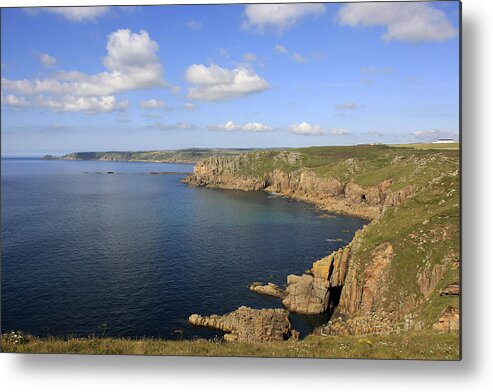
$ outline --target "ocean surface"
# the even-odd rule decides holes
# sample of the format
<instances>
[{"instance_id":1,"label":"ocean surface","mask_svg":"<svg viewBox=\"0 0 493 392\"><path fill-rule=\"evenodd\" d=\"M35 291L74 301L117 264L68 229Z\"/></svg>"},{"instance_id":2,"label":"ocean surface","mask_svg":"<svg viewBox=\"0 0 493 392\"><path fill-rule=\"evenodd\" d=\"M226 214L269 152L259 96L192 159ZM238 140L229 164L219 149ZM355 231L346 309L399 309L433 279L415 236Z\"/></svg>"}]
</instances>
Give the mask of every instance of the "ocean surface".
<instances>
[{"instance_id":1,"label":"ocean surface","mask_svg":"<svg viewBox=\"0 0 493 392\"><path fill-rule=\"evenodd\" d=\"M186 174L150 175L149 172L192 172L193 165L175 164L87 161L48 161L36 159L1 159L1 224L2 232L1 265L1 330L22 330L38 336L106 336L184 338L223 336L220 331L187 325L189 314L224 314L244 305L256 308L282 306L280 300L249 292L248 285L254 281L271 282L284 286L288 273L302 274L313 262L349 242L365 221L359 218L322 213L310 205L264 193L191 188L179 181ZM326 320L327 316L303 316L292 314L292 324L305 335Z\"/></svg>"}]
</instances>

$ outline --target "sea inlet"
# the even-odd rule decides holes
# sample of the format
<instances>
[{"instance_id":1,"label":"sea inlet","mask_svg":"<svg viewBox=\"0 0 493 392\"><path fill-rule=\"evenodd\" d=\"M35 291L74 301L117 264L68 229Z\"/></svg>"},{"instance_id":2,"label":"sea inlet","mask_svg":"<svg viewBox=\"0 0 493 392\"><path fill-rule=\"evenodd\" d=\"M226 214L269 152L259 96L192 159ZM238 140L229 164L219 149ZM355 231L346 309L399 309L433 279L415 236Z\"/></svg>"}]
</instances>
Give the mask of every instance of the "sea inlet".
<instances>
[{"instance_id":1,"label":"sea inlet","mask_svg":"<svg viewBox=\"0 0 493 392\"><path fill-rule=\"evenodd\" d=\"M300 274L311 266L312 262L347 244L366 221L358 218L320 212L313 206L261 192L230 191L189 187L180 181L194 166L182 164L88 161L53 161L37 159L2 159L1 201L2 252L1 257L2 331L20 330L39 336L95 336L182 338L213 338L222 334L216 330L190 326L187 320L190 314L224 314L244 305L255 308L282 307L280 300L249 292L248 285L255 281L276 283L284 287L288 273ZM304 336L326 320L327 316L307 316L291 314L292 325ZM164 175L151 174L169 172Z\"/></svg>"}]
</instances>

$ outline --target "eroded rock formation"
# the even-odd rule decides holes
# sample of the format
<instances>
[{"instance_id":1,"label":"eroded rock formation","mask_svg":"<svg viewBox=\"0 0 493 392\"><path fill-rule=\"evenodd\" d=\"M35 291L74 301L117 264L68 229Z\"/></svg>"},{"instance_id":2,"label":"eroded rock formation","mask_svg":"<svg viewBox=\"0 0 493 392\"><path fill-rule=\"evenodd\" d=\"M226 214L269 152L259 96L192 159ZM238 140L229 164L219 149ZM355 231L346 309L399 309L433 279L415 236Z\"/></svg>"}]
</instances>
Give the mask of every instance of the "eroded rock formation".
<instances>
[{"instance_id":1,"label":"eroded rock formation","mask_svg":"<svg viewBox=\"0 0 493 392\"><path fill-rule=\"evenodd\" d=\"M282 309L254 309L243 306L232 312L222 316L217 315L205 316L194 314L189 317L189 321L192 325L199 326L209 327L221 330L225 332L224 339L229 342L259 342L280 341L292 338L298 339L299 334L296 330L292 329L289 319L289 312Z\"/></svg>"}]
</instances>

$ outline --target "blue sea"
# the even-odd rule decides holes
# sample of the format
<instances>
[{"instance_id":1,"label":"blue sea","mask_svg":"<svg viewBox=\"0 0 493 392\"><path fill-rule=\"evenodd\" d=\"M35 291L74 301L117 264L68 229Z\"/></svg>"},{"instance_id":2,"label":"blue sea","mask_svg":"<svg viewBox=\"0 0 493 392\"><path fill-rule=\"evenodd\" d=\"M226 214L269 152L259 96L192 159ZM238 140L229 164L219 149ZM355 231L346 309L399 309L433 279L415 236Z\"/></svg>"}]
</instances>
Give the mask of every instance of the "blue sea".
<instances>
[{"instance_id":1,"label":"blue sea","mask_svg":"<svg viewBox=\"0 0 493 392\"><path fill-rule=\"evenodd\" d=\"M194 165L176 164L91 161L54 161L18 158L1 160L1 224L2 232L1 265L1 326L3 331L20 330L39 336L103 336L181 338L211 338L222 335L221 331L189 326L187 320L190 314L224 314L244 305L256 308L282 307L280 300L249 292L248 285L255 281L285 284L287 274L299 274L311 267L311 263L348 243L365 221L359 218L322 213L312 206L261 192L230 191L189 187L180 181ZM327 319L328 315L306 316L291 314L292 323L304 336ZM184 174L150 175L149 172L176 172Z\"/></svg>"}]
</instances>

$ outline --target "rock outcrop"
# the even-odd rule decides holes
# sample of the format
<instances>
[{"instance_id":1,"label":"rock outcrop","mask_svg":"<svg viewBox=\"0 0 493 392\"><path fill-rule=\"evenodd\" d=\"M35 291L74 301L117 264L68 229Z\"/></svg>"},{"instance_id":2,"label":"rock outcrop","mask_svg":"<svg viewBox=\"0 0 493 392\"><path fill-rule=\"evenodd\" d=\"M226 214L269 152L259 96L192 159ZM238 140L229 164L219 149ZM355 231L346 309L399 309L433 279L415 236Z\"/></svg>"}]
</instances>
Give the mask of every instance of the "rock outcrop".
<instances>
[{"instance_id":1,"label":"rock outcrop","mask_svg":"<svg viewBox=\"0 0 493 392\"><path fill-rule=\"evenodd\" d=\"M318 314L326 312L329 308L331 300L330 295L331 289L341 287L344 283L350 257L350 247L347 246L333 253L326 257L314 262L310 271L300 276L294 275L289 275L287 279L287 288L285 291L286 296L283 301L283 305L289 310L293 312L308 314Z\"/></svg>"},{"instance_id":2,"label":"rock outcrop","mask_svg":"<svg viewBox=\"0 0 493 392\"><path fill-rule=\"evenodd\" d=\"M448 332L458 330L460 326L460 318L458 309L449 305L443 312L439 320L432 326L434 331L444 332Z\"/></svg>"},{"instance_id":3,"label":"rock outcrop","mask_svg":"<svg viewBox=\"0 0 493 392\"><path fill-rule=\"evenodd\" d=\"M225 332L224 339L229 342L259 342L280 341L292 338L297 339L299 334L296 330L292 329L289 319L289 312L282 309L254 309L243 306L236 310L223 316L216 315L206 316L201 316L197 314L192 314L189 318L189 322L193 325L213 328L221 330Z\"/></svg>"},{"instance_id":4,"label":"rock outcrop","mask_svg":"<svg viewBox=\"0 0 493 392\"><path fill-rule=\"evenodd\" d=\"M335 177L324 178L317 175L314 171L302 168L287 172L277 168L267 172L261 176L250 174L244 169L252 166L252 153L220 158L214 157L203 160L195 166L194 173L182 181L194 186L251 191L259 191L263 190L276 193L302 201L312 203L325 210L357 216L367 219L374 219L379 216L385 205L392 206L402 202L413 193L414 187L409 187L393 193L388 190L392 184L392 180L386 180L374 186L363 187L351 181L345 184ZM286 152L279 152L272 160L287 163L297 162L299 155L286 155Z\"/></svg>"},{"instance_id":5,"label":"rock outcrop","mask_svg":"<svg viewBox=\"0 0 493 392\"><path fill-rule=\"evenodd\" d=\"M460 287L458 283L454 283L454 284L449 285L440 291L440 296L456 296L460 295Z\"/></svg>"},{"instance_id":6,"label":"rock outcrop","mask_svg":"<svg viewBox=\"0 0 493 392\"><path fill-rule=\"evenodd\" d=\"M273 283L269 282L268 284L264 285L258 282L253 282L249 287L250 290L259 294L267 295L276 297L280 298L284 298L285 294L281 288Z\"/></svg>"}]
</instances>

